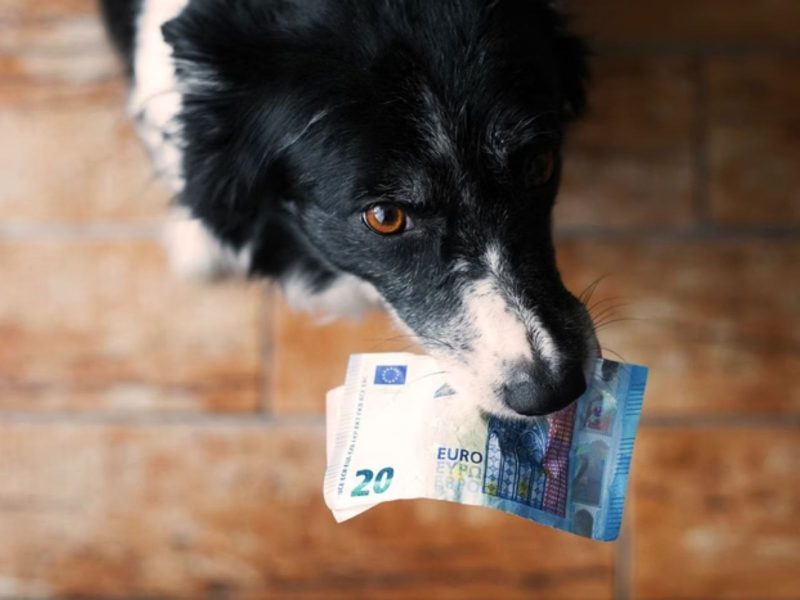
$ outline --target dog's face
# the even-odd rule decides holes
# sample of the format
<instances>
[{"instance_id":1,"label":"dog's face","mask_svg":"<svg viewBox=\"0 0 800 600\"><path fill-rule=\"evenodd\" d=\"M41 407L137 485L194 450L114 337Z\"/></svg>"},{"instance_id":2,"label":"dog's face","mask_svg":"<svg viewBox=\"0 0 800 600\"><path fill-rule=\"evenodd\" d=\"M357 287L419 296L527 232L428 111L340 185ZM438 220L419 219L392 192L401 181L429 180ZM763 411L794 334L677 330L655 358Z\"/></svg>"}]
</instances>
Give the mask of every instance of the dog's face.
<instances>
[{"instance_id":1,"label":"dog's face","mask_svg":"<svg viewBox=\"0 0 800 600\"><path fill-rule=\"evenodd\" d=\"M253 6L238 14L219 14L200 1L164 29L176 55L184 83L185 201L229 244L252 249L254 271L272 275L306 273L321 289L340 274L352 274L375 287L395 315L453 373L453 381L495 415L538 415L556 411L576 399L585 389L585 374L597 351L591 320L584 306L563 287L555 263L550 220L561 168L560 149L564 121L583 104L583 58L581 44L561 31L561 22L544 3L502 1L494 3L464 2L457 8L408 2L367 10L327 6L324 11L282 16L295 27L290 32ZM353 29L347 36L336 30L337 20L346 18Z\"/></svg>"}]
</instances>

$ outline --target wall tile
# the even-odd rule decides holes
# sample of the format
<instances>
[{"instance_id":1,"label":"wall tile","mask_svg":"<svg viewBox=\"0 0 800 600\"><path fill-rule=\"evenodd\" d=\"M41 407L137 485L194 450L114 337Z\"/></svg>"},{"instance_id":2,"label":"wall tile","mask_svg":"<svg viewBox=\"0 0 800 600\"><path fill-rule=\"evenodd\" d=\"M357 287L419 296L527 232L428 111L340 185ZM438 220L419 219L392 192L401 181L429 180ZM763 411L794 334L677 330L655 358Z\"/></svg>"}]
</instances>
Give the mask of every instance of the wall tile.
<instances>
[{"instance_id":1,"label":"wall tile","mask_svg":"<svg viewBox=\"0 0 800 600\"><path fill-rule=\"evenodd\" d=\"M597 57L593 62L593 82L590 88L590 110L584 118L576 122L567 139L562 189L556 206L555 221L558 227L659 227L690 224L693 220L693 178L692 165L693 79L695 66L690 59L669 57L636 57L613 55Z\"/></svg>"},{"instance_id":2,"label":"wall tile","mask_svg":"<svg viewBox=\"0 0 800 600\"><path fill-rule=\"evenodd\" d=\"M152 241L25 241L0 242L0 269L4 281L0 304L0 409L31 410L67 409L101 411L130 410L135 411L172 410L252 411L259 407L262 390L262 342L264 293L262 287L233 283L215 286L193 285L177 281L165 268L161 247Z\"/></svg>"},{"instance_id":3,"label":"wall tile","mask_svg":"<svg viewBox=\"0 0 800 600\"><path fill-rule=\"evenodd\" d=\"M252 598L397 598L420 597L454 598L611 598L611 546L588 541L489 510L430 501L395 502L379 507L352 521L338 526L322 502L324 444L322 427L208 425L204 426L38 425L0 424L0 585L6 594L87 595L101 597L125 590L126 595L159 595Z\"/></svg>"},{"instance_id":4,"label":"wall tile","mask_svg":"<svg viewBox=\"0 0 800 600\"><path fill-rule=\"evenodd\" d=\"M792 225L800 225L800 118L797 108L800 103L800 57L784 57L772 55L712 59L709 64L709 132L711 215L721 224Z\"/></svg>"},{"instance_id":5,"label":"wall tile","mask_svg":"<svg viewBox=\"0 0 800 600\"><path fill-rule=\"evenodd\" d=\"M799 429L702 429L689 430L644 430L637 444L633 468L633 596L639 600L684 598L688 599L761 598L765 599L796 598L800 583L796 560L800 553L800 531L796 523L800 508L800 456L797 451L800 435Z\"/></svg>"},{"instance_id":6,"label":"wall tile","mask_svg":"<svg viewBox=\"0 0 800 600\"><path fill-rule=\"evenodd\" d=\"M570 288L579 292L599 276L606 275L589 304L600 302L592 311L603 321L615 318L633 319L614 323L600 330L600 341L611 359L617 351L626 361L648 365L651 369L645 405L645 415L684 415L786 413L800 410L800 386L796 385L800 362L797 341L800 337L800 280L795 276L800 259L800 243L793 241L711 241L699 242L659 240L633 242L589 240L561 242L559 256L563 274Z\"/></svg>"}]
</instances>

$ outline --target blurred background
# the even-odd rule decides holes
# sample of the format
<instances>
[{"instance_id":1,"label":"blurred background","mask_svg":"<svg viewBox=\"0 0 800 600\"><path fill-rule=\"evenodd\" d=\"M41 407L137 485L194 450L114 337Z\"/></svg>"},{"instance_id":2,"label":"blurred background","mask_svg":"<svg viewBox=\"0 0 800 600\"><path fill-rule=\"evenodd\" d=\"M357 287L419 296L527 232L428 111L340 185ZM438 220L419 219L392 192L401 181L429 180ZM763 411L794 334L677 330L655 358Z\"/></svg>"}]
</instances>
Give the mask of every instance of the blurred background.
<instances>
[{"instance_id":1,"label":"blurred background","mask_svg":"<svg viewBox=\"0 0 800 600\"><path fill-rule=\"evenodd\" d=\"M324 391L342 381L349 352L396 350L392 327L383 315L323 326L285 309L275 289L259 284L227 283L205 286L178 281L169 274L157 239L168 195L154 178L123 110L124 86L90 0L0 0L0 598L536 598L621 599L800 598L800 48L800 3L796 0L572 0L577 29L594 41L594 83L591 114L573 130L567 149L566 178L557 212L559 257L565 279L576 293L603 275L594 298L612 309L600 336L607 355L652 367L622 536L616 544L594 543L485 509L423 501L390 503L339 526L323 505Z\"/></svg>"}]
</instances>

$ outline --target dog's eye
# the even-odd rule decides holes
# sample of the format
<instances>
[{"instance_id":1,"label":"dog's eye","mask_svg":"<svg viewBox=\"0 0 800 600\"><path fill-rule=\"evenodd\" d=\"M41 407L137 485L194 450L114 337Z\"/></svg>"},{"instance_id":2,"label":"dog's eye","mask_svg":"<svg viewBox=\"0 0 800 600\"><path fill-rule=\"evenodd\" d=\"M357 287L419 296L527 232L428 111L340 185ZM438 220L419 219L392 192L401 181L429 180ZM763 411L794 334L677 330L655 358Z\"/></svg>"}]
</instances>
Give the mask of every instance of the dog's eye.
<instances>
[{"instance_id":1,"label":"dog's eye","mask_svg":"<svg viewBox=\"0 0 800 600\"><path fill-rule=\"evenodd\" d=\"M362 219L367 226L374 231L382 235L390 235L399 233L410 229L412 224L411 220L403 209L394 204L388 203L379 203L369 206L362 214Z\"/></svg>"},{"instance_id":2,"label":"dog's eye","mask_svg":"<svg viewBox=\"0 0 800 600\"><path fill-rule=\"evenodd\" d=\"M550 149L543 149L532 155L527 160L525 176L527 185L531 187L536 187L544 185L550 181L555 171L556 161L556 155L554 150Z\"/></svg>"}]
</instances>

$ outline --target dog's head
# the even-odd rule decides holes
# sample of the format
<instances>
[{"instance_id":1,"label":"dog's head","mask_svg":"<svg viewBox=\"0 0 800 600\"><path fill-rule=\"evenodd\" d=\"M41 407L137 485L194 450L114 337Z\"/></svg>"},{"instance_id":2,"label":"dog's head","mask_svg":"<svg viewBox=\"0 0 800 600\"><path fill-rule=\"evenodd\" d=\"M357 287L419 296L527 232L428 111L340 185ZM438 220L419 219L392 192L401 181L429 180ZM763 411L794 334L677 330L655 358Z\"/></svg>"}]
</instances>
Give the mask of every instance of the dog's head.
<instances>
[{"instance_id":1,"label":"dog's head","mask_svg":"<svg viewBox=\"0 0 800 600\"><path fill-rule=\"evenodd\" d=\"M328 2L282 3L197 1L163 29L172 46L183 91L184 202L231 246L251 248L253 272L273 275L308 273L320 289L339 274L352 274L375 287L393 312L491 413L510 415L542 415L562 408L582 394L589 363L596 353L592 323L584 306L563 287L556 265L551 234L551 212L559 183L563 126L584 105L584 48L564 30L562 18L545 1L515 0L444 2Z\"/></svg>"}]
</instances>

